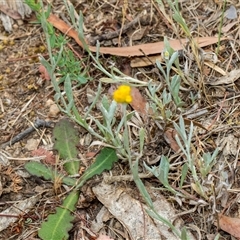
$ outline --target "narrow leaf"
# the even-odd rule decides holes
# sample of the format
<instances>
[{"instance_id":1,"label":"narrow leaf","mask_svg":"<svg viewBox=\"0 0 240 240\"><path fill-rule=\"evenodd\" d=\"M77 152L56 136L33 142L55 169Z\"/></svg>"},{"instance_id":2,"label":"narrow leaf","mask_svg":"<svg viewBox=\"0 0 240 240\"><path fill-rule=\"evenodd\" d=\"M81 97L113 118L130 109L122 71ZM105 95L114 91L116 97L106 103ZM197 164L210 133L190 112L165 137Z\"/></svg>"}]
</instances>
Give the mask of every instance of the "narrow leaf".
<instances>
[{"instance_id":1,"label":"narrow leaf","mask_svg":"<svg viewBox=\"0 0 240 240\"><path fill-rule=\"evenodd\" d=\"M186 178L188 171L188 165L186 162L182 167L182 171L180 183L180 184L181 189Z\"/></svg>"},{"instance_id":2,"label":"narrow leaf","mask_svg":"<svg viewBox=\"0 0 240 240\"><path fill-rule=\"evenodd\" d=\"M148 206L148 207L153 208L153 203L151 198L146 188L143 183L138 174L139 174L138 167L138 160L132 165L131 169L133 176L134 181L141 194L146 202Z\"/></svg>"}]
</instances>

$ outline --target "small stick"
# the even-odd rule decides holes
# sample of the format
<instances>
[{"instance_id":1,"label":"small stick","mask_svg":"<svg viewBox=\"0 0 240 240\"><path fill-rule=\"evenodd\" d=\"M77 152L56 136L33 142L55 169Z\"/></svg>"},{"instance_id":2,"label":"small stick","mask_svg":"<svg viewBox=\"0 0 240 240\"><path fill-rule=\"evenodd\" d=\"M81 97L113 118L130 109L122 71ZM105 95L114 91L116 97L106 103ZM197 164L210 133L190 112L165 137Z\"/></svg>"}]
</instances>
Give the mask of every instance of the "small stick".
<instances>
[{"instance_id":1,"label":"small stick","mask_svg":"<svg viewBox=\"0 0 240 240\"><path fill-rule=\"evenodd\" d=\"M25 130L21 133L20 133L16 136L14 137L9 141L1 145L1 148L6 148L4 147L8 146L12 145L21 140L31 133L32 132L41 127L46 127L51 128L52 126L52 122L48 122L40 119L37 119L33 125L33 126L30 127Z\"/></svg>"},{"instance_id":2,"label":"small stick","mask_svg":"<svg viewBox=\"0 0 240 240\"><path fill-rule=\"evenodd\" d=\"M133 181L133 175L128 175L112 176L104 175L103 178L104 178L104 182L109 183L117 182L128 181ZM154 175L151 173L140 173L138 174L139 178L143 179L148 178L150 178Z\"/></svg>"},{"instance_id":3,"label":"small stick","mask_svg":"<svg viewBox=\"0 0 240 240\"><path fill-rule=\"evenodd\" d=\"M130 28L137 24L141 20L139 16L134 19L134 20L129 23L125 25L120 29L113 32L108 33L91 38L88 39L91 44L92 45L96 45L96 43L97 41L108 40L118 37L121 34L119 33L123 34L127 32Z\"/></svg>"}]
</instances>

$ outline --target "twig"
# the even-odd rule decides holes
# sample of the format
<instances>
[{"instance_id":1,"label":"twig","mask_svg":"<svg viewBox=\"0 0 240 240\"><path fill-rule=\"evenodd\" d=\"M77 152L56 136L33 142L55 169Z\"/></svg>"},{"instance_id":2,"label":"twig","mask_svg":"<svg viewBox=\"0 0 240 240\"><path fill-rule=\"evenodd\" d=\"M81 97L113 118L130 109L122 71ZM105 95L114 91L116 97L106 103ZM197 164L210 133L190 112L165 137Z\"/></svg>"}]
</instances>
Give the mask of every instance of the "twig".
<instances>
[{"instance_id":1,"label":"twig","mask_svg":"<svg viewBox=\"0 0 240 240\"><path fill-rule=\"evenodd\" d=\"M104 175L103 178L104 178L104 182L109 183L117 182L128 181L133 181L133 175L128 175L112 176ZM143 179L148 178L150 178L154 175L151 173L139 173L139 178Z\"/></svg>"},{"instance_id":2,"label":"twig","mask_svg":"<svg viewBox=\"0 0 240 240\"><path fill-rule=\"evenodd\" d=\"M52 122L47 122L43 120L39 119L37 119L33 125L33 126L30 127L25 130L21 133L20 133L16 136L14 137L9 141L1 145L1 148L5 148L7 146L12 145L21 140L31 133L32 132L41 127L46 127L51 128L52 126Z\"/></svg>"},{"instance_id":3,"label":"twig","mask_svg":"<svg viewBox=\"0 0 240 240\"><path fill-rule=\"evenodd\" d=\"M39 54L35 54L35 55L28 56L17 58L8 58L7 61L10 62L15 61L13 62L18 61L26 60L32 58L38 58L39 56ZM49 54L46 53L46 54L41 55L44 57L48 57Z\"/></svg>"},{"instance_id":4,"label":"twig","mask_svg":"<svg viewBox=\"0 0 240 240\"><path fill-rule=\"evenodd\" d=\"M92 45L96 45L96 43L97 41L108 40L118 37L119 37L120 33L123 34L127 32L128 30L129 29L138 23L140 23L141 19L139 15L138 17L137 17L132 21L124 26L120 29L116 31L108 33L98 36L88 39L89 43Z\"/></svg>"}]
</instances>

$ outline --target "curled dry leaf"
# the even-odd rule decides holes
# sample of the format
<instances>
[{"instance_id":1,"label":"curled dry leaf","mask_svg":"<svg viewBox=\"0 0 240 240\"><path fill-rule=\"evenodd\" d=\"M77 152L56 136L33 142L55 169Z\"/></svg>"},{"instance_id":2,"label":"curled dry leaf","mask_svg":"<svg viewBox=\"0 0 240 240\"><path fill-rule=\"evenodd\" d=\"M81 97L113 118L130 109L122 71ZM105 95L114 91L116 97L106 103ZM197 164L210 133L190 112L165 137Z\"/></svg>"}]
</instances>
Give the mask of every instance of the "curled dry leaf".
<instances>
[{"instance_id":1,"label":"curled dry leaf","mask_svg":"<svg viewBox=\"0 0 240 240\"><path fill-rule=\"evenodd\" d=\"M222 32L225 33L229 32L231 29L232 28L236 25L237 25L239 21L233 21L235 22L231 22L222 28Z\"/></svg>"},{"instance_id":2,"label":"curled dry leaf","mask_svg":"<svg viewBox=\"0 0 240 240\"><path fill-rule=\"evenodd\" d=\"M219 78L217 81L213 82L212 82L207 83L214 86L219 85L226 84L230 84L234 83L238 78L239 80L240 70L240 69L235 69L230 72L226 74L228 75Z\"/></svg>"},{"instance_id":3,"label":"curled dry leaf","mask_svg":"<svg viewBox=\"0 0 240 240\"><path fill-rule=\"evenodd\" d=\"M175 152L177 152L179 149L180 148L175 139L175 137L177 134L176 130L172 129L173 128L168 128L164 133L164 138L166 142L170 145L171 149Z\"/></svg>"},{"instance_id":4,"label":"curled dry leaf","mask_svg":"<svg viewBox=\"0 0 240 240\"><path fill-rule=\"evenodd\" d=\"M45 80L49 81L51 79L49 73L48 73L46 68L42 65L39 66L39 72L41 73L41 77L44 81Z\"/></svg>"}]
</instances>

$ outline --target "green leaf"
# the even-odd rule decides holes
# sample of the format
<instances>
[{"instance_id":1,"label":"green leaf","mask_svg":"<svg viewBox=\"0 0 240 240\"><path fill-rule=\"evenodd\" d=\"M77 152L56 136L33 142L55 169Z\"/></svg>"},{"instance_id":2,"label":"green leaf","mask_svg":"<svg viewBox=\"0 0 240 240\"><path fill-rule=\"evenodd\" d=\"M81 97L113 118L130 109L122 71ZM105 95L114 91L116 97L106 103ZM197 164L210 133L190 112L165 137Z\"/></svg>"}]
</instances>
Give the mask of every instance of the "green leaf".
<instances>
[{"instance_id":1,"label":"green leaf","mask_svg":"<svg viewBox=\"0 0 240 240\"><path fill-rule=\"evenodd\" d=\"M211 170L214 165L215 161L215 159L218 153L218 149L215 149L215 150L212 155L208 152L203 154L202 158L203 159L199 161L201 162L199 162L201 175L205 178L207 175Z\"/></svg>"},{"instance_id":2,"label":"green leaf","mask_svg":"<svg viewBox=\"0 0 240 240\"><path fill-rule=\"evenodd\" d=\"M166 156L162 155L160 163L158 168L154 166L153 168L149 167L144 163L145 168L149 171L156 177L159 179L159 180L164 186L166 188L170 191L175 194L177 193L171 186L169 183L168 178L170 166L168 158Z\"/></svg>"},{"instance_id":3,"label":"green leaf","mask_svg":"<svg viewBox=\"0 0 240 240\"><path fill-rule=\"evenodd\" d=\"M95 161L85 172L81 177L76 187L78 189L89 179L95 175L100 174L105 170L109 170L112 168L114 161L115 163L118 159L118 158L116 154L116 150L108 147L106 147L102 149L100 153L97 157Z\"/></svg>"},{"instance_id":4,"label":"green leaf","mask_svg":"<svg viewBox=\"0 0 240 240\"><path fill-rule=\"evenodd\" d=\"M32 175L39 176L37 177L42 177L46 180L49 180L53 178L53 173L51 169L47 167L43 164L38 162L29 162L24 165L24 166L27 171Z\"/></svg>"},{"instance_id":5,"label":"green leaf","mask_svg":"<svg viewBox=\"0 0 240 240\"><path fill-rule=\"evenodd\" d=\"M146 133L143 127L141 127L139 131L139 135L140 145L140 155L144 154L143 153L144 147L144 138L145 140Z\"/></svg>"},{"instance_id":6,"label":"green leaf","mask_svg":"<svg viewBox=\"0 0 240 240\"><path fill-rule=\"evenodd\" d=\"M86 77L82 76L77 76L77 79L76 79L79 83L83 84L87 83L88 79Z\"/></svg>"},{"instance_id":7,"label":"green leaf","mask_svg":"<svg viewBox=\"0 0 240 240\"><path fill-rule=\"evenodd\" d=\"M38 13L39 11L40 13L41 7L41 6L39 2L36 3L35 0L25 0L24 2L34 11Z\"/></svg>"},{"instance_id":8,"label":"green leaf","mask_svg":"<svg viewBox=\"0 0 240 240\"><path fill-rule=\"evenodd\" d=\"M78 137L76 129L74 129L73 124L66 119L63 119L58 122L53 130L53 134L55 138L55 140L54 149L58 150L60 157L61 158L68 161L64 165L66 171L71 175L77 174L80 166L79 160L76 160L78 151L76 147L76 146L79 142L79 137Z\"/></svg>"},{"instance_id":9,"label":"green leaf","mask_svg":"<svg viewBox=\"0 0 240 240\"><path fill-rule=\"evenodd\" d=\"M47 221L42 223L41 228L38 232L39 237L44 240L61 240L65 239L65 240L69 239L69 236L68 231L72 229L73 224L71 223L74 219L74 217L71 213L75 210L75 206L78 200L79 195L79 191L73 191L66 197L61 207L56 208L56 213L48 216Z\"/></svg>"},{"instance_id":10,"label":"green leaf","mask_svg":"<svg viewBox=\"0 0 240 240\"><path fill-rule=\"evenodd\" d=\"M74 100L73 102L73 96L72 87L71 80L69 74L67 74L64 80L64 89L66 93L66 95L70 106L70 102L71 103L73 104ZM69 107L69 111L70 111L72 107L73 106Z\"/></svg>"},{"instance_id":11,"label":"green leaf","mask_svg":"<svg viewBox=\"0 0 240 240\"><path fill-rule=\"evenodd\" d=\"M189 238L185 227L183 227L183 229L181 231L181 239L184 239L189 240Z\"/></svg>"},{"instance_id":12,"label":"green leaf","mask_svg":"<svg viewBox=\"0 0 240 240\"><path fill-rule=\"evenodd\" d=\"M180 183L180 184L181 189L186 178L188 171L188 165L186 162L182 167L182 171Z\"/></svg>"},{"instance_id":13,"label":"green leaf","mask_svg":"<svg viewBox=\"0 0 240 240\"><path fill-rule=\"evenodd\" d=\"M140 178L138 174L139 173L138 168L138 160L136 160L134 164L131 167L130 165L133 176L134 181L138 189L146 202L149 208L150 206L151 210L153 207L153 203L151 197L148 192L145 186Z\"/></svg>"},{"instance_id":14,"label":"green leaf","mask_svg":"<svg viewBox=\"0 0 240 240\"><path fill-rule=\"evenodd\" d=\"M76 181L74 178L66 177L65 177L61 174L58 173L53 169L49 167L47 167L43 164L38 162L29 162L24 165L25 169L32 175L33 175L44 178L46 180L52 180L53 183L55 180L56 179L61 179L62 182L67 185L71 186L75 185Z\"/></svg>"}]
</instances>

